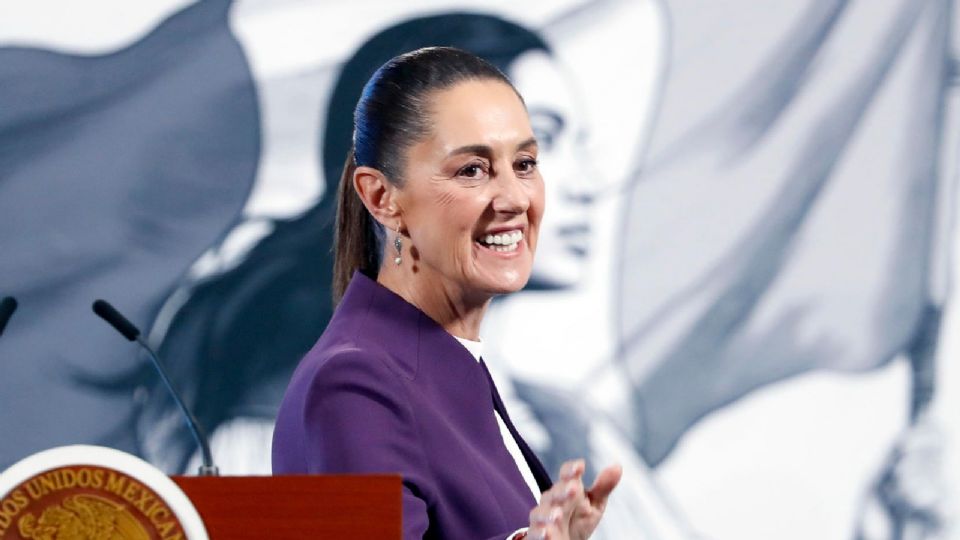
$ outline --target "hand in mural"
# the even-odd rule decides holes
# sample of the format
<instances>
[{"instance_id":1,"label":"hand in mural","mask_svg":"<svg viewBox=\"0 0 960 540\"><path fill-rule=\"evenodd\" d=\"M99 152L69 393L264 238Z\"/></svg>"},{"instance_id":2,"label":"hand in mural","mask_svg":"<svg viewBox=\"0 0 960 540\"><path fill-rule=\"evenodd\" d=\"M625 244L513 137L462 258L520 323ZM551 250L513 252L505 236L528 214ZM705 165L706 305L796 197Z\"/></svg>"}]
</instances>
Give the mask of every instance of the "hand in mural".
<instances>
[{"instance_id":1,"label":"hand in mural","mask_svg":"<svg viewBox=\"0 0 960 540\"><path fill-rule=\"evenodd\" d=\"M934 540L946 538L944 526L949 520L950 503L943 470L944 454L944 436L936 421L928 415L922 415L916 422L910 425L893 448L886 465L875 483L862 515L856 540L891 538L910 540Z\"/></svg>"}]
</instances>

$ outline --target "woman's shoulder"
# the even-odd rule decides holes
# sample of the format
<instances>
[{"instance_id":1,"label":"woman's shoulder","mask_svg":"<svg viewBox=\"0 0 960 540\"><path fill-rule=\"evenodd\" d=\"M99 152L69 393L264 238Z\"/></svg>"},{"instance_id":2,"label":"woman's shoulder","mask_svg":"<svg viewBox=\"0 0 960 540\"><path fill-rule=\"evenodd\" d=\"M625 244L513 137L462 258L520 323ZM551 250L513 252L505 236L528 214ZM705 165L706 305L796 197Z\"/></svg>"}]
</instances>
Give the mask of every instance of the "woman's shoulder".
<instances>
[{"instance_id":1,"label":"woman's shoulder","mask_svg":"<svg viewBox=\"0 0 960 540\"><path fill-rule=\"evenodd\" d=\"M312 395L322 395L329 398L339 394L365 392L373 394L390 395L398 399L406 393L404 381L396 359L389 351L384 349L379 343L353 339L342 339L330 340L321 338L313 348L306 354L293 374L285 399L292 395L305 399Z\"/></svg>"},{"instance_id":2,"label":"woman's shoulder","mask_svg":"<svg viewBox=\"0 0 960 540\"><path fill-rule=\"evenodd\" d=\"M296 417L318 404L337 409L344 405L344 411L350 408L347 404L356 405L357 400L363 401L392 402L404 408L408 393L399 377L389 368L390 357L383 351L365 344L350 341L326 342L322 340L309 351L295 370L282 402L278 419L291 414Z\"/></svg>"},{"instance_id":3,"label":"woman's shoulder","mask_svg":"<svg viewBox=\"0 0 960 540\"><path fill-rule=\"evenodd\" d=\"M409 446L415 443L417 430L409 390L387 365L382 351L356 343L341 342L311 349L296 371L279 410L274 435L274 471L292 472L398 470L396 466L389 468L377 465L383 454L382 449L397 444Z\"/></svg>"},{"instance_id":4,"label":"woman's shoulder","mask_svg":"<svg viewBox=\"0 0 960 540\"><path fill-rule=\"evenodd\" d=\"M402 386L415 380L418 365L420 336L419 318L410 313L401 316L387 308L395 308L396 301L365 276L359 276L345 295L320 338L303 357L294 373L290 389L330 386L338 381L352 380L357 384L374 384L380 386Z\"/></svg>"}]
</instances>

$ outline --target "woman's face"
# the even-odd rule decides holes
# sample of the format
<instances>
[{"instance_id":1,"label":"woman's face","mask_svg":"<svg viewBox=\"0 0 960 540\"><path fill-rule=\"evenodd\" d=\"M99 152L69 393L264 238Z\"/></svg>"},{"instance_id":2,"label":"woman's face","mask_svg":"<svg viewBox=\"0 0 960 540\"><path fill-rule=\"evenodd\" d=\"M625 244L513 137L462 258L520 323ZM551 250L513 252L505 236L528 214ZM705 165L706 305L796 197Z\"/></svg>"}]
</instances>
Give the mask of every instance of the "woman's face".
<instances>
[{"instance_id":1,"label":"woman's face","mask_svg":"<svg viewBox=\"0 0 960 540\"><path fill-rule=\"evenodd\" d=\"M447 290L481 299L521 289L530 277L544 203L544 187L537 164L538 146L525 109L511 87L499 81L486 80L463 82L434 94L431 100L432 135L410 147L406 157L403 188L396 195L404 227L410 238L414 270Z\"/></svg>"},{"instance_id":2,"label":"woman's face","mask_svg":"<svg viewBox=\"0 0 960 540\"><path fill-rule=\"evenodd\" d=\"M546 182L547 212L542 224L537 259L533 267L532 280L537 287L567 287L575 285L581 278L585 270L590 242L590 227L589 216L592 200L585 156L585 132L569 82L560 71L551 57L545 51L533 50L519 56L508 68L507 73L526 102L532 127L539 143L541 166Z\"/></svg>"}]
</instances>

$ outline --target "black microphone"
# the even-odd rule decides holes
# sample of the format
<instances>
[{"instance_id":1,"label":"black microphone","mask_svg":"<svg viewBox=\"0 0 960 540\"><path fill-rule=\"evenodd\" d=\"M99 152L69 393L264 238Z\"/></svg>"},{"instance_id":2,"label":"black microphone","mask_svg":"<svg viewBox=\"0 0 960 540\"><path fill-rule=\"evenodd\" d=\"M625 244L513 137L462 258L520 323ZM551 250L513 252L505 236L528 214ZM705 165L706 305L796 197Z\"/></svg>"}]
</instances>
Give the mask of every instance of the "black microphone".
<instances>
[{"instance_id":1,"label":"black microphone","mask_svg":"<svg viewBox=\"0 0 960 540\"><path fill-rule=\"evenodd\" d=\"M16 309L18 304L14 298L10 296L5 296L0 302L0 335L2 335L5 328L12 315Z\"/></svg>"},{"instance_id":2,"label":"black microphone","mask_svg":"<svg viewBox=\"0 0 960 540\"><path fill-rule=\"evenodd\" d=\"M102 299L97 299L92 306L94 312L113 327L129 341L133 342L136 341L140 334L140 330L121 314L110 304Z\"/></svg>"},{"instance_id":3,"label":"black microphone","mask_svg":"<svg viewBox=\"0 0 960 540\"><path fill-rule=\"evenodd\" d=\"M164 384L180 409L195 440L202 452L203 465L199 469L198 476L218 476L218 470L213 462L207 438L195 417L187 407L174 387L169 377L156 354L140 336L140 330L121 314L110 304L104 300L98 299L93 304L93 311L131 342L135 341L147 352L154 366L158 372Z\"/></svg>"}]
</instances>

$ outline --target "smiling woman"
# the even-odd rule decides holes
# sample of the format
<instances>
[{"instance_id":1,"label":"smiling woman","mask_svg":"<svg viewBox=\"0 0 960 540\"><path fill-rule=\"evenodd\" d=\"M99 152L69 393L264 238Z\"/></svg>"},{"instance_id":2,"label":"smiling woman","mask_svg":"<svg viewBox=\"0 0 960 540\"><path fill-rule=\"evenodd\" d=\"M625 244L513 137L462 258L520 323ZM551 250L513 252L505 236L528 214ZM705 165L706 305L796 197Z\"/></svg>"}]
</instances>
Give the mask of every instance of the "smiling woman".
<instances>
[{"instance_id":1,"label":"smiling woman","mask_svg":"<svg viewBox=\"0 0 960 540\"><path fill-rule=\"evenodd\" d=\"M590 490L582 485L583 461L566 462L556 485L513 426L479 353L478 330L493 296L522 290L530 277L544 205L544 185L537 165L538 145L523 100L504 75L488 62L458 49L437 47L416 50L388 61L367 83L355 111L353 143L340 183L334 290L338 306L324 334L298 367L279 411L273 446L274 473L352 473L397 472L403 475L403 538L512 538L526 536L557 539L590 537L602 517L607 498L621 478L618 466L603 470Z\"/></svg>"},{"instance_id":2,"label":"smiling woman","mask_svg":"<svg viewBox=\"0 0 960 540\"><path fill-rule=\"evenodd\" d=\"M517 291L529 278L537 232L543 211L543 182L537 169L537 144L522 100L503 74L487 63L469 54L475 73L465 66L425 69L419 78L400 73L394 76L407 79L403 88L388 76L401 68L390 62L378 71L365 88L356 112L355 147L345 166L340 185L334 296L339 297L353 271L358 269L405 290L429 284L431 290L438 287L451 296L461 296L470 289L483 290L484 296ZM385 229L395 230L393 244L399 247L396 255L402 259L402 236L407 236L415 247L410 275L397 276L406 269L400 265L379 270ZM525 238L523 249L495 250L485 241L487 236L505 246L504 234L516 232ZM442 114L415 116L402 113L418 109ZM396 104L394 110L385 110L375 99ZM460 306L442 318L461 318ZM436 92L428 106L425 102L427 90ZM467 338L476 339L478 328ZM437 79L451 79L438 86Z\"/></svg>"},{"instance_id":3,"label":"smiling woman","mask_svg":"<svg viewBox=\"0 0 960 540\"><path fill-rule=\"evenodd\" d=\"M416 251L410 253L412 262L409 272L402 264L389 266L381 271L380 281L399 291L444 325L447 320L456 324L455 335L478 341L479 324L462 325L477 322L491 296L521 289L529 279L544 202L543 181L536 167L537 146L522 103L511 87L501 81L465 81L435 95L432 106L443 114L434 114L431 136L410 146L403 176L403 190L372 167L358 167L355 173L357 189L371 214L383 225L394 222Z\"/></svg>"}]
</instances>

